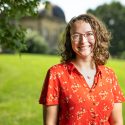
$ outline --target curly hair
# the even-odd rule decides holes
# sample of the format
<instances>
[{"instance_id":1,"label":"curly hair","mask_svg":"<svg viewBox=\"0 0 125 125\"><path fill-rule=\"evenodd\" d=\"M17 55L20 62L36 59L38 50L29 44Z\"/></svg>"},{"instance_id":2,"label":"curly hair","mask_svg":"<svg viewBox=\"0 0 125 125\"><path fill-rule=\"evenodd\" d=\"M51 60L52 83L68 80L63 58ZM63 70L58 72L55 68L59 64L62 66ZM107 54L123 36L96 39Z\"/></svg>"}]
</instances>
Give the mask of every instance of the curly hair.
<instances>
[{"instance_id":1,"label":"curly hair","mask_svg":"<svg viewBox=\"0 0 125 125\"><path fill-rule=\"evenodd\" d=\"M70 61L76 57L76 55L72 48L70 35L70 31L73 24L77 21L82 20L84 22L89 23L92 28L92 29L94 32L96 41L94 46L93 55L94 53L93 58L94 60L97 65L104 65L109 57L109 50L108 50L109 48L111 36L111 34L107 29L103 22L93 15L91 14L83 14L76 17L73 17L69 22L66 27L61 40L60 43L59 49L60 51L61 58L61 62L65 62Z\"/></svg>"}]
</instances>

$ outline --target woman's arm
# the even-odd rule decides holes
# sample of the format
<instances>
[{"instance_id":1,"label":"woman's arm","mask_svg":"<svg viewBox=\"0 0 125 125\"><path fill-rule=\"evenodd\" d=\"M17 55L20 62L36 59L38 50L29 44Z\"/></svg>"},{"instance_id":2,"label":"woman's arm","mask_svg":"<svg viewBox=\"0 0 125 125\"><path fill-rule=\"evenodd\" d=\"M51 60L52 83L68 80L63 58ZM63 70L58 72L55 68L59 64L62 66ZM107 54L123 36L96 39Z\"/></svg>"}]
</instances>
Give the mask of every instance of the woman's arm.
<instances>
[{"instance_id":1,"label":"woman's arm","mask_svg":"<svg viewBox=\"0 0 125 125\"><path fill-rule=\"evenodd\" d=\"M53 105L51 106L43 106L43 119L44 125L57 125L58 117L58 105Z\"/></svg>"},{"instance_id":2,"label":"woman's arm","mask_svg":"<svg viewBox=\"0 0 125 125\"><path fill-rule=\"evenodd\" d=\"M110 117L109 121L111 125L123 125L123 121L122 112L122 103L115 103Z\"/></svg>"}]
</instances>

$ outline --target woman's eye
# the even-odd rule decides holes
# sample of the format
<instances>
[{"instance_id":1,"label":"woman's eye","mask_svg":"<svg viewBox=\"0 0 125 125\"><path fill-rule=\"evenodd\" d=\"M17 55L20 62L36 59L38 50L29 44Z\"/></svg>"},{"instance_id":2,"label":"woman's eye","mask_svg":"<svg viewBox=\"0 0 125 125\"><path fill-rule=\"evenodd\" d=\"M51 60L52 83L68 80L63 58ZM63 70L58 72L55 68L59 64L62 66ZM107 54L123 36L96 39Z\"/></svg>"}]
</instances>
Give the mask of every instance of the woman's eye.
<instances>
[{"instance_id":1,"label":"woman's eye","mask_svg":"<svg viewBox=\"0 0 125 125\"><path fill-rule=\"evenodd\" d=\"M92 33L94 32L91 32L87 33L87 36L95 35Z\"/></svg>"},{"instance_id":2,"label":"woman's eye","mask_svg":"<svg viewBox=\"0 0 125 125\"><path fill-rule=\"evenodd\" d=\"M76 33L73 37L73 39L78 39L79 37L78 33L77 35Z\"/></svg>"}]
</instances>

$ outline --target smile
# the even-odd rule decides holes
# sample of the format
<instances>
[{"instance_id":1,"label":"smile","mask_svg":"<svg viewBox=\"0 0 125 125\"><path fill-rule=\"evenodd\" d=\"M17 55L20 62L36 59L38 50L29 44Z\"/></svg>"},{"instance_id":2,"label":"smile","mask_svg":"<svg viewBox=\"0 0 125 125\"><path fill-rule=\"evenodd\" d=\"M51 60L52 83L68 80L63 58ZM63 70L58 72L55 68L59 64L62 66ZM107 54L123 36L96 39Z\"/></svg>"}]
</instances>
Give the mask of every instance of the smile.
<instances>
[{"instance_id":1,"label":"smile","mask_svg":"<svg viewBox=\"0 0 125 125\"><path fill-rule=\"evenodd\" d=\"M78 47L80 49L90 48L92 46L90 45L87 45Z\"/></svg>"}]
</instances>

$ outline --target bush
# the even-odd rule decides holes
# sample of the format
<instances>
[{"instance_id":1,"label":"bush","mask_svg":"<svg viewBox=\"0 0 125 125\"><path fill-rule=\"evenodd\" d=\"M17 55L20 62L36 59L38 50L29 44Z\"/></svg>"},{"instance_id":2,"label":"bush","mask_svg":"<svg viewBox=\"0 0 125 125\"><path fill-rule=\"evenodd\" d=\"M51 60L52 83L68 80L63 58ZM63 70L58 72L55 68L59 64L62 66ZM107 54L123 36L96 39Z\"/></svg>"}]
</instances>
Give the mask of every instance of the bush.
<instances>
[{"instance_id":1,"label":"bush","mask_svg":"<svg viewBox=\"0 0 125 125\"><path fill-rule=\"evenodd\" d=\"M125 59L125 51L123 51L120 55L121 60L122 59Z\"/></svg>"},{"instance_id":2,"label":"bush","mask_svg":"<svg viewBox=\"0 0 125 125\"><path fill-rule=\"evenodd\" d=\"M47 53L48 47L48 45L44 38L37 32L35 31L28 31L26 35L26 43L27 49L22 51L22 52L31 53L40 53L44 54Z\"/></svg>"}]
</instances>

